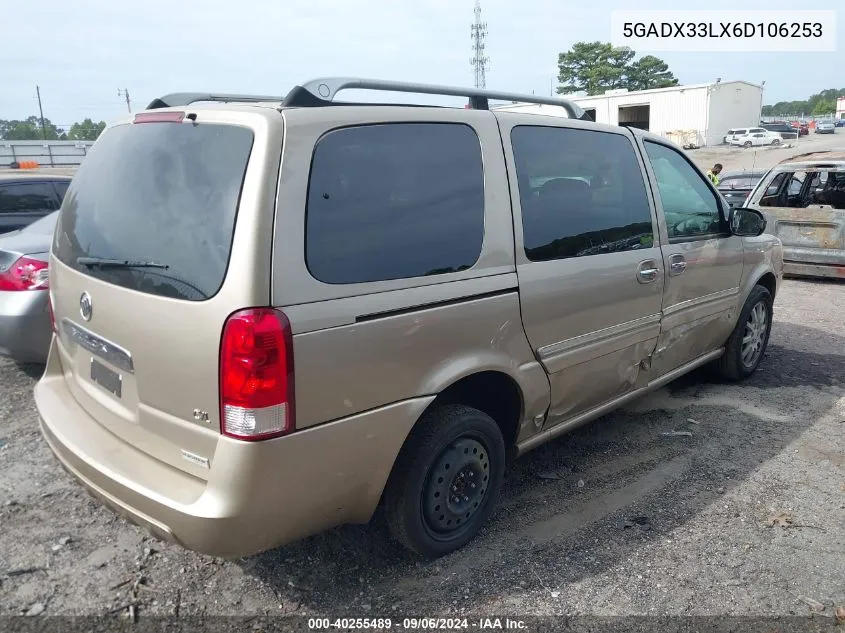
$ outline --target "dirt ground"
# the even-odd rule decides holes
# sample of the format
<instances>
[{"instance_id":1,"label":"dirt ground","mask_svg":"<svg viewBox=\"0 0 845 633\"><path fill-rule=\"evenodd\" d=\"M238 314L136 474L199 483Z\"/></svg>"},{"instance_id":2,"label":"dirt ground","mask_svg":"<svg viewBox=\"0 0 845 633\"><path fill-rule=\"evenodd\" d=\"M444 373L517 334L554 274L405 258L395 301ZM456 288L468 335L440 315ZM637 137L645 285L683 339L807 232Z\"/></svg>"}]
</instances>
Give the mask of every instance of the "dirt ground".
<instances>
[{"instance_id":1,"label":"dirt ground","mask_svg":"<svg viewBox=\"0 0 845 633\"><path fill-rule=\"evenodd\" d=\"M27 613L77 615L127 612L130 604L140 617L153 614L324 614L359 617L489 615L493 614L690 615L804 615L813 613L833 624L834 608L845 605L845 296L843 283L787 281L776 301L776 318L769 349L758 373L741 385L714 384L703 372L685 378L518 460L510 471L498 509L482 534L465 549L435 562L420 562L391 542L380 519L368 526L348 526L266 554L238 561L213 560L152 539L90 498L58 465L39 435L31 392L41 368L0 364L0 616ZM666 436L676 430L692 435Z\"/></svg>"},{"instance_id":2,"label":"dirt ground","mask_svg":"<svg viewBox=\"0 0 845 633\"><path fill-rule=\"evenodd\" d=\"M789 157L798 154L826 149L845 149L845 132L842 128L838 128L833 135L811 133L796 140L785 141L782 145L774 147L763 147L746 149L724 145L687 151L690 157L700 169L707 170L716 163L721 163L726 171L733 170L766 169L770 168Z\"/></svg>"}]
</instances>

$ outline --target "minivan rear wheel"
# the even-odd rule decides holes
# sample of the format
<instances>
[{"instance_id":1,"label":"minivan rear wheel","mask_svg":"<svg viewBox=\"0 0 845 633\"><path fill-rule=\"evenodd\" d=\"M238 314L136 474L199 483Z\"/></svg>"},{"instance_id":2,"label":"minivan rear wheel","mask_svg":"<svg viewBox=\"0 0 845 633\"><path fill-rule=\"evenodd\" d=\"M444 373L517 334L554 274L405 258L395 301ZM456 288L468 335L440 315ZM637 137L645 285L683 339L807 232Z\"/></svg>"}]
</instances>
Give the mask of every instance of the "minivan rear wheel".
<instances>
[{"instance_id":1,"label":"minivan rear wheel","mask_svg":"<svg viewBox=\"0 0 845 633\"><path fill-rule=\"evenodd\" d=\"M771 294L765 287L757 285L752 290L744 306L733 332L727 342L724 354L717 362L719 374L729 380L741 380L752 374L760 364L766 349L772 325L772 308L773 302Z\"/></svg>"},{"instance_id":2,"label":"minivan rear wheel","mask_svg":"<svg viewBox=\"0 0 845 633\"><path fill-rule=\"evenodd\" d=\"M394 538L408 548L426 558L436 558L460 548L473 538L490 515L499 496L506 461L504 441L498 425L490 416L476 409L461 405L445 405L428 411L414 429L399 455L385 493L384 502L389 527Z\"/></svg>"}]
</instances>

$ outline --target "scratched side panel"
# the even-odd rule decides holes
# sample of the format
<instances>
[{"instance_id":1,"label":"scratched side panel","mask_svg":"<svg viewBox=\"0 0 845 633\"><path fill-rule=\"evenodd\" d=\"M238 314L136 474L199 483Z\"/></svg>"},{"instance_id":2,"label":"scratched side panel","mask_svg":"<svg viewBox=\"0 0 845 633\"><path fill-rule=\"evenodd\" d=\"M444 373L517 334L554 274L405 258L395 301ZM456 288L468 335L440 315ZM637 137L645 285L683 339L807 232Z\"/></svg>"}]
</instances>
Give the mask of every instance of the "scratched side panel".
<instances>
[{"instance_id":1,"label":"scratched side panel","mask_svg":"<svg viewBox=\"0 0 845 633\"><path fill-rule=\"evenodd\" d=\"M764 207L762 210L767 219L767 232L779 237L783 245L784 261L840 266L845 265L845 210L821 207L794 208L772 207Z\"/></svg>"}]
</instances>

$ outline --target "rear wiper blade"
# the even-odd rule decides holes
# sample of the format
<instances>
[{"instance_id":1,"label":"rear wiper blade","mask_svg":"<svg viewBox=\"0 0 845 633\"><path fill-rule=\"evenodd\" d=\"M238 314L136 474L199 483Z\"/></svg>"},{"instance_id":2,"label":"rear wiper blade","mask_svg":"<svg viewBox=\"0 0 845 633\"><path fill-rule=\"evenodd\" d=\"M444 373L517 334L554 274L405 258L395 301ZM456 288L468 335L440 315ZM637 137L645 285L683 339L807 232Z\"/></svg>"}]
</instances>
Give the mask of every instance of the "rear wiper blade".
<instances>
[{"instance_id":1,"label":"rear wiper blade","mask_svg":"<svg viewBox=\"0 0 845 633\"><path fill-rule=\"evenodd\" d=\"M133 268L150 268L169 269L169 265L151 261L137 260L123 260L81 256L76 259L77 264L88 267Z\"/></svg>"}]
</instances>

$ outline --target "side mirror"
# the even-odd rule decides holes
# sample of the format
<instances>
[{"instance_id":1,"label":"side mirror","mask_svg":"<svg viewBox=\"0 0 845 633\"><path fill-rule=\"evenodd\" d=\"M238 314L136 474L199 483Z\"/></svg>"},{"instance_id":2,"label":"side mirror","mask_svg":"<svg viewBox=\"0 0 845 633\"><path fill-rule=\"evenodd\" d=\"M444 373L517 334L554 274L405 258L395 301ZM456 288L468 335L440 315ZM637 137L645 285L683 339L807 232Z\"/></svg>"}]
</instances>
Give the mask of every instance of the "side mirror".
<instances>
[{"instance_id":1,"label":"side mirror","mask_svg":"<svg viewBox=\"0 0 845 633\"><path fill-rule=\"evenodd\" d=\"M766 228L767 222L764 216L759 210L751 208L735 208L731 210L729 221L731 233L736 236L749 237L755 237L763 234Z\"/></svg>"}]
</instances>

